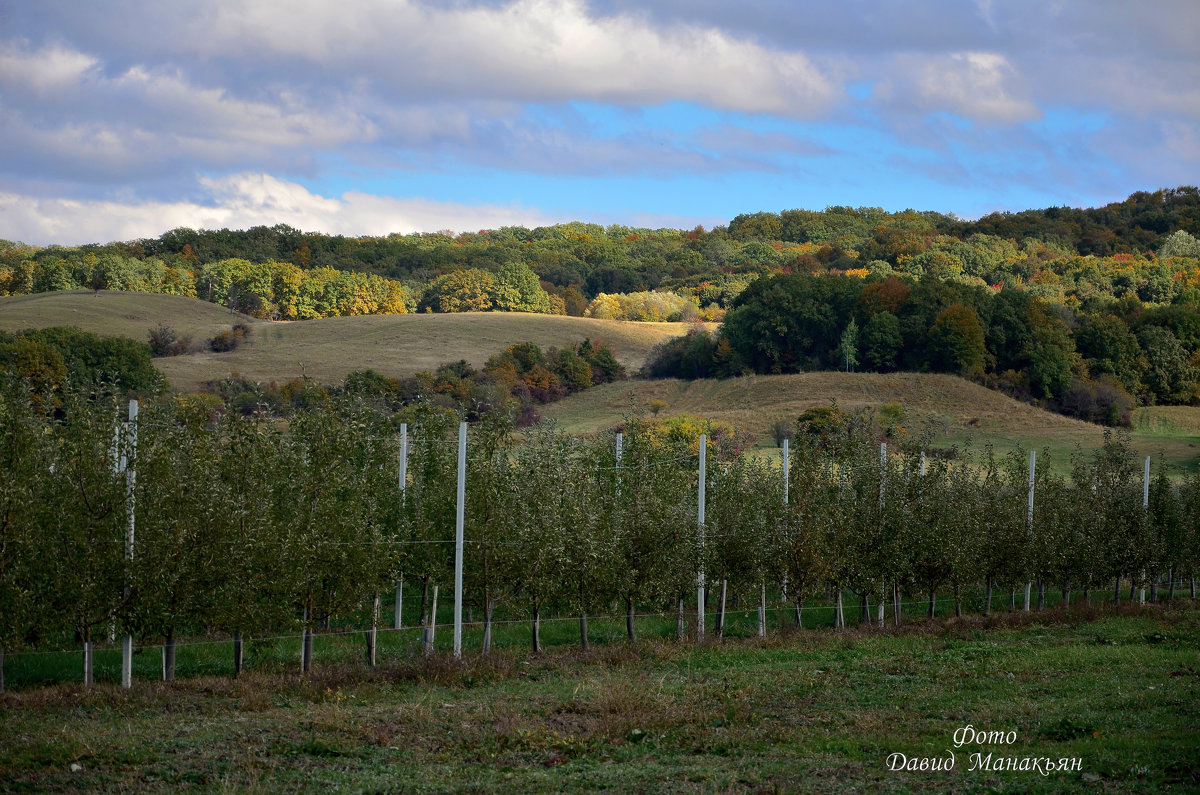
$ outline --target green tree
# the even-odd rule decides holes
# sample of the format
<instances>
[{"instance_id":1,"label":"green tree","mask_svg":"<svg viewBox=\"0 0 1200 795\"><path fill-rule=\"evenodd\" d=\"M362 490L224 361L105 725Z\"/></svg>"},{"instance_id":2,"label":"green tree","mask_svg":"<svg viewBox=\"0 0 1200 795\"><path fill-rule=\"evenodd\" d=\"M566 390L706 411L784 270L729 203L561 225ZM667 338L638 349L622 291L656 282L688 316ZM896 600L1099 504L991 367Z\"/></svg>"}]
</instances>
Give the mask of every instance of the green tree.
<instances>
[{"instance_id":1,"label":"green tree","mask_svg":"<svg viewBox=\"0 0 1200 795\"><path fill-rule=\"evenodd\" d=\"M962 304L953 304L938 313L929 331L927 345L930 366L938 370L959 373L971 373L982 372L986 353L983 329L974 310Z\"/></svg>"},{"instance_id":2,"label":"green tree","mask_svg":"<svg viewBox=\"0 0 1200 795\"><path fill-rule=\"evenodd\" d=\"M1131 394L1138 394L1142 389L1141 381L1147 367L1147 363L1137 338L1123 321L1110 315L1100 315L1088 319L1075 333L1075 343L1093 378L1107 373L1116 378Z\"/></svg>"},{"instance_id":3,"label":"green tree","mask_svg":"<svg viewBox=\"0 0 1200 795\"><path fill-rule=\"evenodd\" d=\"M835 358L844 368L846 372L850 372L858 363L858 325L854 319L850 318L842 335L835 353Z\"/></svg>"},{"instance_id":4,"label":"green tree","mask_svg":"<svg viewBox=\"0 0 1200 795\"><path fill-rule=\"evenodd\" d=\"M903 346L903 338L901 333L899 319L889 311L881 311L870 316L863 329L861 336L861 354L863 362L869 369L886 372L895 368Z\"/></svg>"},{"instance_id":5,"label":"green tree","mask_svg":"<svg viewBox=\"0 0 1200 795\"><path fill-rule=\"evenodd\" d=\"M466 269L453 272L439 278L429 285L418 304L419 311L448 312L487 311L494 309L494 300L497 290L497 280L491 273L478 269Z\"/></svg>"},{"instance_id":6,"label":"green tree","mask_svg":"<svg viewBox=\"0 0 1200 795\"><path fill-rule=\"evenodd\" d=\"M1148 366L1143 381L1152 398L1161 403L1184 403L1192 398L1196 389L1196 371L1191 365L1186 351L1172 332L1166 328L1155 326L1146 326L1139 331L1138 339L1146 357Z\"/></svg>"},{"instance_id":7,"label":"green tree","mask_svg":"<svg viewBox=\"0 0 1200 795\"><path fill-rule=\"evenodd\" d=\"M537 313L550 313L551 307L549 296L540 285L537 275L527 265L517 262L511 262L501 266L496 276L494 309L498 311L530 312Z\"/></svg>"}]
</instances>

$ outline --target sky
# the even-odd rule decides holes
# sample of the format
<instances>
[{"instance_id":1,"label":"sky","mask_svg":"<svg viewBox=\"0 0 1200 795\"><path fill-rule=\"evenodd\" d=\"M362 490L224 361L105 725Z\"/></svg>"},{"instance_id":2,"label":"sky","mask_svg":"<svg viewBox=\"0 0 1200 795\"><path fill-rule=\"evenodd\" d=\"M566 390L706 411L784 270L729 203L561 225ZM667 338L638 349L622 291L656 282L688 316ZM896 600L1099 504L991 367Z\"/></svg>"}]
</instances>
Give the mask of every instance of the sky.
<instances>
[{"instance_id":1,"label":"sky","mask_svg":"<svg viewBox=\"0 0 1200 795\"><path fill-rule=\"evenodd\" d=\"M36 244L75 244L154 237L172 228L242 228L283 223L308 231L359 236L541 225L572 220L655 228L723 225L739 213L841 205L930 210L971 218L998 210L1103 205L1138 191L1200 183L1200 3L1195 0L693 0L335 0L0 0L0 238Z\"/></svg>"}]
</instances>

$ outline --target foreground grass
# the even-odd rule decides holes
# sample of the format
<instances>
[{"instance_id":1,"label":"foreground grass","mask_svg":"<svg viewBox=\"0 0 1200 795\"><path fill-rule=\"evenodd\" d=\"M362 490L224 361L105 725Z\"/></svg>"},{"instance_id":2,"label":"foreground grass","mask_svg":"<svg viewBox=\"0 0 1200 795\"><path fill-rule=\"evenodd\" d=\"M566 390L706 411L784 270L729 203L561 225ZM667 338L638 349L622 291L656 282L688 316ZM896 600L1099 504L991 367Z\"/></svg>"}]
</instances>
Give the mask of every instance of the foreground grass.
<instances>
[{"instance_id":1,"label":"foreground grass","mask_svg":"<svg viewBox=\"0 0 1200 795\"><path fill-rule=\"evenodd\" d=\"M243 678L199 677L168 685L139 682L132 691L64 685L4 696L0 743L0 789L77 790L376 791L806 791L1195 791L1200 785L1200 608L1124 607L1119 615L1087 609L915 623L897 631L804 632L700 646L657 640L603 645L588 653L559 649L534 657L511 649L457 663L446 657L391 657L375 671L356 665L326 666L306 680L279 673L254 673ZM1044 777L1038 773L969 771L971 752L1008 757L1079 757L1082 770ZM957 766L949 772L892 772L885 762L894 751L913 757L944 757L954 749ZM1014 744L953 746L954 731L969 724L981 730L1015 732Z\"/></svg>"}]
</instances>

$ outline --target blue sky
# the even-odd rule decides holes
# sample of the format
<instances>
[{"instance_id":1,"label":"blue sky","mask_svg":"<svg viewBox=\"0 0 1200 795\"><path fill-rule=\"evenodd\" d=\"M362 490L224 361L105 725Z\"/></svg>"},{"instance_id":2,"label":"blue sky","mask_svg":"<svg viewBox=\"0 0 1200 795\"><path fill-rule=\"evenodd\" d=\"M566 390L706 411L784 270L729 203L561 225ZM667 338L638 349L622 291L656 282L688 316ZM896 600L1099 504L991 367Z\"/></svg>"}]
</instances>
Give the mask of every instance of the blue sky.
<instances>
[{"instance_id":1,"label":"blue sky","mask_svg":"<svg viewBox=\"0 0 1200 795\"><path fill-rule=\"evenodd\" d=\"M879 0L650 0L448 0L195 0L186 4L141 0L0 0L0 239L69 244L150 237L174 227L214 228L286 223L307 230L356 235L534 225L571 220L644 226L713 226L744 212L847 205L940 211L965 216L1054 205L1095 206L1144 190L1200 183L1200 2L1192 0L907 0L904 4Z\"/></svg>"}]
</instances>

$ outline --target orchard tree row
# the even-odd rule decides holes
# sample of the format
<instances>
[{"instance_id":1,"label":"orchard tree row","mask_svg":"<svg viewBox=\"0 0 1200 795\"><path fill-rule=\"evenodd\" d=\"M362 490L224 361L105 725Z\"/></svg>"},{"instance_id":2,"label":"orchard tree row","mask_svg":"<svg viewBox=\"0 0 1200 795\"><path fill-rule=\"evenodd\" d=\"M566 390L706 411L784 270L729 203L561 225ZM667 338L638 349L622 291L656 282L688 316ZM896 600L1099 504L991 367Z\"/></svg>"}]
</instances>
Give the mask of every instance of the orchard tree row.
<instances>
[{"instance_id":1,"label":"orchard tree row","mask_svg":"<svg viewBox=\"0 0 1200 795\"><path fill-rule=\"evenodd\" d=\"M1031 522L1027 517L1029 474L1023 454L1002 460L969 452L959 460L925 459L917 448L882 451L867 422L830 410L808 415L797 429L785 484L780 464L736 453L736 446L706 446L705 522L698 522L700 424L658 424L630 418L620 431L580 439L540 425L517 436L498 412L471 427L466 465L464 600L484 621L486 650L495 609L532 616L534 649L539 648L538 621L549 614L578 616L585 644L587 617L624 612L630 639L636 639L638 610L675 611L682 637L699 580L719 594L717 628L723 628L725 595L762 607L784 594L799 618L808 598L832 592L843 624L842 593L857 597L864 618L879 622L904 599L951 595L957 608L992 610L993 590L1013 595L1027 583L1047 584L1090 597L1126 582L1148 588L1194 574L1199 554L1200 494L1195 476L1175 485L1160 470L1149 485L1149 506L1144 510L1140 463L1116 435L1093 458L1079 458L1069 479L1055 476L1039 461ZM67 396L50 422L22 383L5 376L0 393L0 649L79 641L87 644L110 631L173 649L178 637L212 633L235 638L311 631L330 620L352 620L404 582L421 590L424 622L431 587L447 594L453 581L458 418L431 410L418 415L403 443L381 415L354 398L315 397L285 420L196 411L195 404L168 397L144 406L132 424L114 398ZM986 600L967 602L982 585Z\"/></svg>"}]
</instances>

